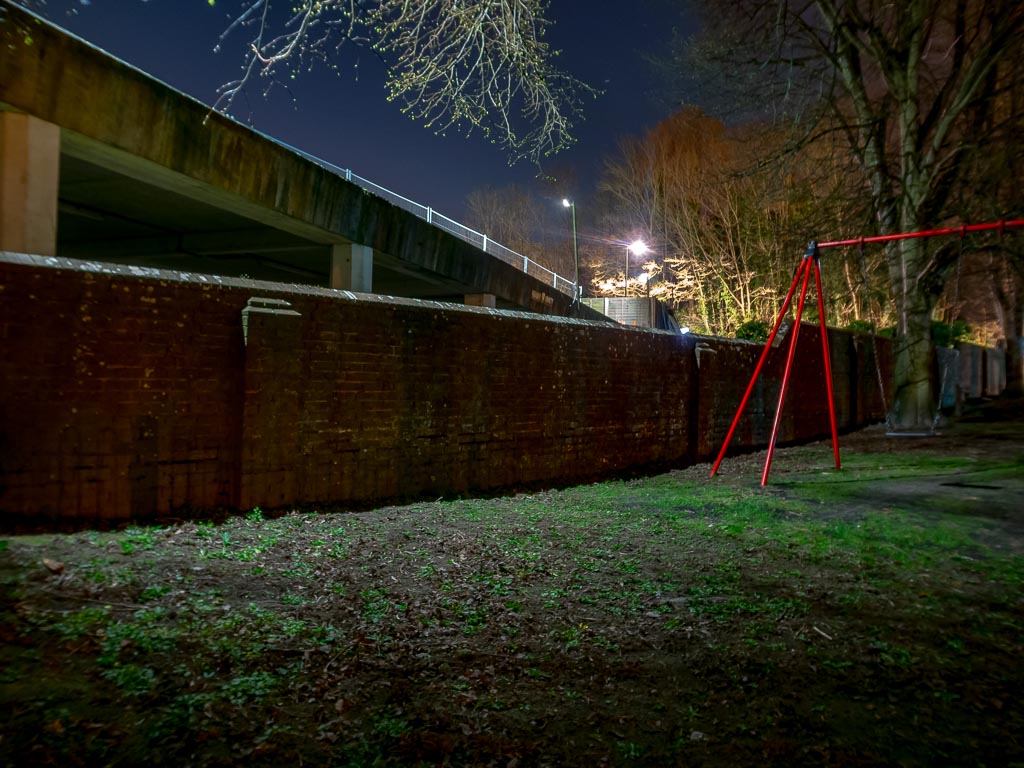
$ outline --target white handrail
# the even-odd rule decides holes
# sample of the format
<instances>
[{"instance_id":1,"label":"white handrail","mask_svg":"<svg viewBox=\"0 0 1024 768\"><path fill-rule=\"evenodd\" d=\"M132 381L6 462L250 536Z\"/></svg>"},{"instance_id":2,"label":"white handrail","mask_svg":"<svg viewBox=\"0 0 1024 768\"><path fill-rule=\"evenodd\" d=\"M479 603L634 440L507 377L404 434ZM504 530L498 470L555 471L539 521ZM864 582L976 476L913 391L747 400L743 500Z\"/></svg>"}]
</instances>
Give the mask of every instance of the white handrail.
<instances>
[{"instance_id":1,"label":"white handrail","mask_svg":"<svg viewBox=\"0 0 1024 768\"><path fill-rule=\"evenodd\" d=\"M558 291L572 295L574 291L574 283L537 262L502 245L483 233L478 232L428 207L413 201L356 174L349 169L344 169L265 134L261 134L266 138L320 166L324 169L349 181L435 226L471 244L528 274L540 272L537 276L549 283Z\"/></svg>"}]
</instances>

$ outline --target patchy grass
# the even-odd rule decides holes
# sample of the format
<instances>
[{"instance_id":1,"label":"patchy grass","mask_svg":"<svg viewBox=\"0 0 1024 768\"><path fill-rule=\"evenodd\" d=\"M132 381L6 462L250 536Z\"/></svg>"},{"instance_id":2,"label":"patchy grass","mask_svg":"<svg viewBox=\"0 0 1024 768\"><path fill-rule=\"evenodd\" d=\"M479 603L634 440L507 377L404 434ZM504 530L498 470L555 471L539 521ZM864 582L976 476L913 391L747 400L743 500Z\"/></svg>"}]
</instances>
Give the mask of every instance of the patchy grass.
<instances>
[{"instance_id":1,"label":"patchy grass","mask_svg":"<svg viewBox=\"0 0 1024 768\"><path fill-rule=\"evenodd\" d=\"M757 456L727 461L721 477L708 481L705 467L649 478L497 499L418 504L355 514L295 513L270 519L257 510L218 526L199 524L0 540L0 588L3 598L0 692L5 711L0 762L21 765L283 765L1007 765L1024 762L1022 680L1022 454L951 454L949 442L873 453L870 435L847 454L843 471L829 470L830 446L818 445L780 451L772 486L758 488Z\"/></svg>"}]
</instances>

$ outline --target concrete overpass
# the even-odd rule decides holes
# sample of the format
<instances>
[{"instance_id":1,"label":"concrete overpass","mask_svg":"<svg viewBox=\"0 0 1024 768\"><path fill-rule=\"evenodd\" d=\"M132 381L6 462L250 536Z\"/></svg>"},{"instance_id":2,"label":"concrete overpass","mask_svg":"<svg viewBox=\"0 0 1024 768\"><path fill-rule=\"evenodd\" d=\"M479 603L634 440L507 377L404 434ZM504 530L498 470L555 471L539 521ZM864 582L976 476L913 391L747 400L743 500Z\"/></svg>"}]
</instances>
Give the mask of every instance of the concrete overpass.
<instances>
[{"instance_id":1,"label":"concrete overpass","mask_svg":"<svg viewBox=\"0 0 1024 768\"><path fill-rule=\"evenodd\" d=\"M367 191L336 173L229 118L5 0L0 2L0 250L140 265L193 272L318 285L360 292L472 304L605 320L600 314L572 300L571 291L534 277Z\"/></svg>"}]
</instances>

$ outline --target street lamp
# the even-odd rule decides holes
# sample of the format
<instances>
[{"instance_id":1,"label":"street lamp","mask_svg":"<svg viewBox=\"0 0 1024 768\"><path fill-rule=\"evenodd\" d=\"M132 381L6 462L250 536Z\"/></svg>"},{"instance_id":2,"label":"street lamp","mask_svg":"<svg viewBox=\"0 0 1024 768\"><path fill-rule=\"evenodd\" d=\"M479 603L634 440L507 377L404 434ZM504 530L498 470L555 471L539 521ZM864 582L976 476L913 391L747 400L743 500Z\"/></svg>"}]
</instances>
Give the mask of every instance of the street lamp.
<instances>
[{"instance_id":1,"label":"street lamp","mask_svg":"<svg viewBox=\"0 0 1024 768\"><path fill-rule=\"evenodd\" d=\"M641 256L647 253L649 249L647 245L643 241L638 239L625 246L624 278L623 297L627 297L627 292L629 269L629 258L630 254L637 256Z\"/></svg>"},{"instance_id":2,"label":"street lamp","mask_svg":"<svg viewBox=\"0 0 1024 768\"><path fill-rule=\"evenodd\" d=\"M564 207L571 208L572 216L573 245L575 272L574 297L574 301L578 301L582 296L582 292L580 284L579 263L578 244L575 202L563 197L562 203Z\"/></svg>"}]
</instances>

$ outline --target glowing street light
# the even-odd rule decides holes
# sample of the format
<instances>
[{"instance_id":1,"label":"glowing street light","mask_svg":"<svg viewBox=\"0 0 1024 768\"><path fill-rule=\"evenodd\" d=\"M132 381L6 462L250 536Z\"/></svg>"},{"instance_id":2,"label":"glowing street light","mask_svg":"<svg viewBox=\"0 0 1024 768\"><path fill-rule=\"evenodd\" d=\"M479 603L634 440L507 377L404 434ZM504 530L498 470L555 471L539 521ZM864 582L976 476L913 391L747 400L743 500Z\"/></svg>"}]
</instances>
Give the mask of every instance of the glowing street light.
<instances>
[{"instance_id":1,"label":"glowing street light","mask_svg":"<svg viewBox=\"0 0 1024 768\"><path fill-rule=\"evenodd\" d=\"M637 256L642 256L650 250L644 241L638 239L625 246L624 278L623 297L627 297L627 291L629 272L629 258L630 254Z\"/></svg>"},{"instance_id":2,"label":"glowing street light","mask_svg":"<svg viewBox=\"0 0 1024 768\"><path fill-rule=\"evenodd\" d=\"M579 263L578 244L575 202L563 197L562 204L564 207L571 208L572 214L573 247L575 271L574 301L578 301L582 296L582 292L580 284Z\"/></svg>"}]
</instances>

